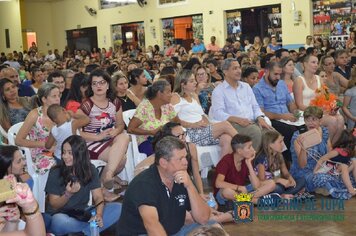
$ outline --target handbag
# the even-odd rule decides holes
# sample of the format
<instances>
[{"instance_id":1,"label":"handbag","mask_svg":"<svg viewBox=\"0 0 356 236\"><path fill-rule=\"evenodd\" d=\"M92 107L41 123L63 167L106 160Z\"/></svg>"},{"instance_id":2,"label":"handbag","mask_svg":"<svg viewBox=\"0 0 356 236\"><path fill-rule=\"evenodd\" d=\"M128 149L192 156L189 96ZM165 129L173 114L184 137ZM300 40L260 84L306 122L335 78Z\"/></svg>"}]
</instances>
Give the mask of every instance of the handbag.
<instances>
[{"instance_id":1,"label":"handbag","mask_svg":"<svg viewBox=\"0 0 356 236\"><path fill-rule=\"evenodd\" d=\"M87 222L91 219L92 215L91 213L93 209L94 209L99 205L105 202L103 201L102 201L98 203L98 204L90 206L84 209L71 209L64 211L60 212L67 215L80 221Z\"/></svg>"}]
</instances>

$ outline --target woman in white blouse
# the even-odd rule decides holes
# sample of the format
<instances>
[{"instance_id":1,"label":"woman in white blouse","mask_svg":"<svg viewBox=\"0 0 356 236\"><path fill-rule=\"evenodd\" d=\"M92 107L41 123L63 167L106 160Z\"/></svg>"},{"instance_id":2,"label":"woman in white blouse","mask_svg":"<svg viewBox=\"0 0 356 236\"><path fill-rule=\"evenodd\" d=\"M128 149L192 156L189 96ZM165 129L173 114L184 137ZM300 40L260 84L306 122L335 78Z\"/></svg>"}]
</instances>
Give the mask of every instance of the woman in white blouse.
<instances>
[{"instance_id":1,"label":"woman in white blouse","mask_svg":"<svg viewBox=\"0 0 356 236\"><path fill-rule=\"evenodd\" d=\"M183 126L187 129L187 133L190 141L200 146L214 145L219 144L221 147L221 157L232 152L230 143L233 136L237 134L237 132L230 123L226 121L215 123L210 123L203 110L199 102L198 95L196 94L197 82L194 75L191 70L183 70L177 75L175 83L174 93L171 102L174 107Z\"/></svg>"}]
</instances>

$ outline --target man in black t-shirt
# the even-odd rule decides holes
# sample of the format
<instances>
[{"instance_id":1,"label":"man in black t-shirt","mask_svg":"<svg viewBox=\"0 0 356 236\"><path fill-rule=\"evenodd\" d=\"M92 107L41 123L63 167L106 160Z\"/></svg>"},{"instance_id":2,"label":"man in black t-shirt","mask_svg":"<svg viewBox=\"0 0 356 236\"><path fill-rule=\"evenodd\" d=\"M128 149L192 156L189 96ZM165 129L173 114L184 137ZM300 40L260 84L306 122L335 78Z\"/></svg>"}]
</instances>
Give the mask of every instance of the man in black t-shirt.
<instances>
[{"instance_id":1,"label":"man in black t-shirt","mask_svg":"<svg viewBox=\"0 0 356 236\"><path fill-rule=\"evenodd\" d=\"M143 234L154 235L185 235L192 230L202 224L207 224L210 214L210 209L199 194L191 180L187 172L188 163L186 158L187 154L184 143L177 138L173 137L165 137L156 144L155 151L155 163L148 169L139 174L130 184L125 194L122 211L116 232L121 236L128 235L139 235ZM186 213L189 212L196 223L185 225Z\"/></svg>"}]
</instances>

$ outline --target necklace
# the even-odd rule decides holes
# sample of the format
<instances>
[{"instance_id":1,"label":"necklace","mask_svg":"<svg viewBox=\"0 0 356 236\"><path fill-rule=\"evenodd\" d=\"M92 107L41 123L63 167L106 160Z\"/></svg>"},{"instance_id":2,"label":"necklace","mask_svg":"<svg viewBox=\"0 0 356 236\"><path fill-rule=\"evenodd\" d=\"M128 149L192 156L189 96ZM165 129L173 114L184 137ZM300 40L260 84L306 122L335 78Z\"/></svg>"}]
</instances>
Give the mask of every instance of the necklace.
<instances>
[{"instance_id":1,"label":"necklace","mask_svg":"<svg viewBox=\"0 0 356 236\"><path fill-rule=\"evenodd\" d=\"M128 99L127 95L126 95L122 97L120 97L118 98L122 100L126 103Z\"/></svg>"}]
</instances>

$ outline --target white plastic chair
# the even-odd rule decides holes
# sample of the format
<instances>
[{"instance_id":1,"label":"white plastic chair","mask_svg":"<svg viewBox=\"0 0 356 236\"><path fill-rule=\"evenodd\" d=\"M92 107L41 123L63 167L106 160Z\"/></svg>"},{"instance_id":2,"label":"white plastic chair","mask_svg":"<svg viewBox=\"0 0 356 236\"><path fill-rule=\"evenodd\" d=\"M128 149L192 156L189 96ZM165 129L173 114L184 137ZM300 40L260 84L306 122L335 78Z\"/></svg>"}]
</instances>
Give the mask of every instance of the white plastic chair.
<instances>
[{"instance_id":1,"label":"white plastic chair","mask_svg":"<svg viewBox=\"0 0 356 236\"><path fill-rule=\"evenodd\" d=\"M128 151L128 153L130 148L133 156L133 161L134 167L139 163L148 157L147 156L147 155L143 153L140 153L138 149L138 145L136 135L132 134L129 134L131 138L131 141L129 145ZM128 127L130 121L134 115L136 110L135 109L131 109L123 112L123 119L127 127ZM129 156L128 157L129 159Z\"/></svg>"},{"instance_id":2,"label":"white plastic chair","mask_svg":"<svg viewBox=\"0 0 356 236\"><path fill-rule=\"evenodd\" d=\"M0 124L0 132L3 137L7 139L8 139L8 134L2 126Z\"/></svg>"},{"instance_id":3,"label":"white plastic chair","mask_svg":"<svg viewBox=\"0 0 356 236\"><path fill-rule=\"evenodd\" d=\"M46 184L49 172L47 172L43 175L36 173L32 159L31 153L29 148L23 147L18 146L18 147L22 152L24 155L26 159L27 169L29 174L32 178L34 182L34 185L32 191L36 200L38 201L40 211L43 212L45 211L45 191L44 191ZM10 145L16 145L15 143L15 139L18 132L22 126L24 122L20 122L12 126L8 131L8 140Z\"/></svg>"},{"instance_id":4,"label":"white plastic chair","mask_svg":"<svg viewBox=\"0 0 356 236\"><path fill-rule=\"evenodd\" d=\"M208 172L211 168L213 166L215 167L220 160L220 155L221 149L219 145L204 146L200 146L196 145L198 158L199 168L201 172L201 177L203 178L207 178Z\"/></svg>"}]
</instances>

